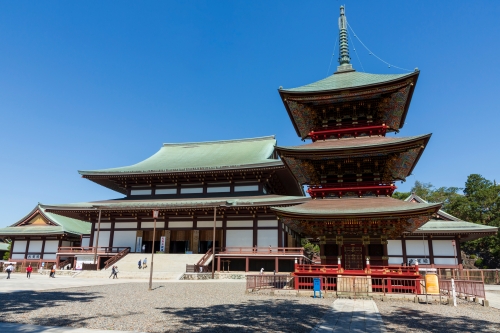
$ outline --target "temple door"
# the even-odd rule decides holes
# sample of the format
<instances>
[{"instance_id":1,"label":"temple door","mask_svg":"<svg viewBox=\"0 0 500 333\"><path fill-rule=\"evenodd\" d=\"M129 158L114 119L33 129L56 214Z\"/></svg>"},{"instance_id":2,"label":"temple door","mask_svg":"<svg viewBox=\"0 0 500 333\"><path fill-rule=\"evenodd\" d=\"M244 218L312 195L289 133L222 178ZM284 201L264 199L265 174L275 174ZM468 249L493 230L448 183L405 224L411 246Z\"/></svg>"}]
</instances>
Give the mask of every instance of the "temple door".
<instances>
[{"instance_id":1,"label":"temple door","mask_svg":"<svg viewBox=\"0 0 500 333\"><path fill-rule=\"evenodd\" d=\"M348 270L363 270L363 247L360 245L345 245L344 248L344 261L345 269Z\"/></svg>"}]
</instances>

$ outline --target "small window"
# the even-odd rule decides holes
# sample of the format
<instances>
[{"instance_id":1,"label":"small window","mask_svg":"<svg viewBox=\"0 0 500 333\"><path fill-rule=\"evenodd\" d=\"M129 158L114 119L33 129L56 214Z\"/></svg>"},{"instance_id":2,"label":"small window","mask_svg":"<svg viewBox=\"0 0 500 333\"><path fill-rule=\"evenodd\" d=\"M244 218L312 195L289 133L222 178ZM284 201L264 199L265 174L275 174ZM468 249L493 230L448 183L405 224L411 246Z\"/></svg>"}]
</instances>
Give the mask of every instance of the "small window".
<instances>
[{"instance_id":1,"label":"small window","mask_svg":"<svg viewBox=\"0 0 500 333\"><path fill-rule=\"evenodd\" d=\"M131 195L151 195L151 189L132 189L131 191Z\"/></svg>"},{"instance_id":2,"label":"small window","mask_svg":"<svg viewBox=\"0 0 500 333\"><path fill-rule=\"evenodd\" d=\"M219 186L215 187L208 187L207 189L207 193L217 193L226 192L230 192L230 186Z\"/></svg>"},{"instance_id":3,"label":"small window","mask_svg":"<svg viewBox=\"0 0 500 333\"><path fill-rule=\"evenodd\" d=\"M203 193L203 188L201 187L182 187L181 190L181 194L190 194L199 193Z\"/></svg>"},{"instance_id":4,"label":"small window","mask_svg":"<svg viewBox=\"0 0 500 333\"><path fill-rule=\"evenodd\" d=\"M258 191L259 189L259 185L236 185L234 191L237 192L241 192Z\"/></svg>"},{"instance_id":5,"label":"small window","mask_svg":"<svg viewBox=\"0 0 500 333\"><path fill-rule=\"evenodd\" d=\"M169 188L156 188L155 193L156 195L169 194L177 194L177 188L173 187Z\"/></svg>"}]
</instances>

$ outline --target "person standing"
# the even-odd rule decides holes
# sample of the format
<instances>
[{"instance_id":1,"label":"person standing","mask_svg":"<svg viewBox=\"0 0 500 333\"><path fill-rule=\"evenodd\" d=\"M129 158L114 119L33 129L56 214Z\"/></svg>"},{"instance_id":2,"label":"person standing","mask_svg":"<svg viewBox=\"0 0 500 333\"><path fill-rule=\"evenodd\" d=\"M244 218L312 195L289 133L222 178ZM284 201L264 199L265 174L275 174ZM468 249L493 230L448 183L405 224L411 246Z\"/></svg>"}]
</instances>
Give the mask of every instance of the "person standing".
<instances>
[{"instance_id":1,"label":"person standing","mask_svg":"<svg viewBox=\"0 0 500 333\"><path fill-rule=\"evenodd\" d=\"M42 273L45 265L45 262L42 262L41 265L41 271Z\"/></svg>"},{"instance_id":2,"label":"person standing","mask_svg":"<svg viewBox=\"0 0 500 333\"><path fill-rule=\"evenodd\" d=\"M30 279L31 274L33 270L32 266L31 265L30 263L27 268L26 266L26 268L27 278Z\"/></svg>"},{"instance_id":3,"label":"person standing","mask_svg":"<svg viewBox=\"0 0 500 333\"><path fill-rule=\"evenodd\" d=\"M142 268L141 264L141 260L139 258L138 265L138 269L141 269Z\"/></svg>"},{"instance_id":4,"label":"person standing","mask_svg":"<svg viewBox=\"0 0 500 333\"><path fill-rule=\"evenodd\" d=\"M260 273L260 275L263 275L264 273L264 268L261 268Z\"/></svg>"},{"instance_id":5,"label":"person standing","mask_svg":"<svg viewBox=\"0 0 500 333\"><path fill-rule=\"evenodd\" d=\"M146 251L146 246L144 243L142 246L142 253L145 253Z\"/></svg>"},{"instance_id":6,"label":"person standing","mask_svg":"<svg viewBox=\"0 0 500 333\"><path fill-rule=\"evenodd\" d=\"M6 269L7 275L7 279L10 279L10 274L13 272L14 268L12 264L9 264Z\"/></svg>"},{"instance_id":7,"label":"person standing","mask_svg":"<svg viewBox=\"0 0 500 333\"><path fill-rule=\"evenodd\" d=\"M147 258L144 258L142 265L142 267L143 269L147 268Z\"/></svg>"}]
</instances>

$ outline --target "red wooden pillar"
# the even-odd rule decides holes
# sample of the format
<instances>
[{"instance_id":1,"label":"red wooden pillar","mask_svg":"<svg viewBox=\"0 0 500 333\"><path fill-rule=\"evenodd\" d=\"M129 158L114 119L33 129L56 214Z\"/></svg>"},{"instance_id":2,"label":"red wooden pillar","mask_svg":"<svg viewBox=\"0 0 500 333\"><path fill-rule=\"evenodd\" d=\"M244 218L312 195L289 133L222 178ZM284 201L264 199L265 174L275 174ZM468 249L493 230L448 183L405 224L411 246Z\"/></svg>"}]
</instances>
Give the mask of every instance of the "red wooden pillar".
<instances>
[{"instance_id":1,"label":"red wooden pillar","mask_svg":"<svg viewBox=\"0 0 500 333\"><path fill-rule=\"evenodd\" d=\"M277 256L275 258L275 272L278 273L279 269L279 260Z\"/></svg>"},{"instance_id":2,"label":"red wooden pillar","mask_svg":"<svg viewBox=\"0 0 500 333\"><path fill-rule=\"evenodd\" d=\"M245 272L248 272L249 270L249 257L246 257L245 260Z\"/></svg>"},{"instance_id":3,"label":"red wooden pillar","mask_svg":"<svg viewBox=\"0 0 500 333\"><path fill-rule=\"evenodd\" d=\"M220 272L220 256L218 256L217 259L217 272Z\"/></svg>"}]
</instances>

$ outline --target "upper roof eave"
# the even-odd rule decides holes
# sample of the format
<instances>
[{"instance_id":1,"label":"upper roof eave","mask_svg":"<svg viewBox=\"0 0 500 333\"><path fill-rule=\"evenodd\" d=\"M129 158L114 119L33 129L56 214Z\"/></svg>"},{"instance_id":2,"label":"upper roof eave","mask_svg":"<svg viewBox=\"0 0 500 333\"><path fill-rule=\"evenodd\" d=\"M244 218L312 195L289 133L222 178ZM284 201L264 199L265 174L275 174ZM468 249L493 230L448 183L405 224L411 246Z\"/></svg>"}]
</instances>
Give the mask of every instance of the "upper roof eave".
<instances>
[{"instance_id":1,"label":"upper roof eave","mask_svg":"<svg viewBox=\"0 0 500 333\"><path fill-rule=\"evenodd\" d=\"M136 171L108 172L104 170L78 170L79 174L86 178L94 176L125 176L123 175L132 176L143 175L166 174L177 174L181 173L185 174L190 173L188 174L218 171L233 170L242 170L262 168L276 167L280 167L284 165L281 160L270 160L269 162L241 165L237 165L216 167L198 168L170 170L158 170Z\"/></svg>"},{"instance_id":2,"label":"upper roof eave","mask_svg":"<svg viewBox=\"0 0 500 333\"><path fill-rule=\"evenodd\" d=\"M382 198L355 198L333 199L327 199L315 200L298 205L289 207L280 207L282 208L273 207L272 210L283 216L294 217L311 217L314 219L337 218L344 217L359 217L384 216L388 214L391 216L399 216L411 213L419 214L417 213L435 212L441 207L441 203L435 204L423 204L413 207L410 205L400 205L401 207L393 209L387 207L384 208L382 200L397 200L397 199L381 197ZM365 199L371 200L376 199L378 206L376 210L373 207L357 209L346 209L348 205L355 202L350 200L363 200ZM314 205L314 202L319 202L325 200L329 200L328 207L323 210L319 209L311 209L307 206ZM340 207L332 207L332 203L338 204Z\"/></svg>"},{"instance_id":3,"label":"upper roof eave","mask_svg":"<svg viewBox=\"0 0 500 333\"><path fill-rule=\"evenodd\" d=\"M277 89L282 97L286 94L301 95L321 94L326 93L338 92L346 90L362 90L367 88L371 88L384 85L388 85L402 81L414 76L415 84L421 71L417 69L414 72L402 74L393 78L388 78L387 80L383 80L376 82L365 84L350 86L343 86L339 88L326 89L314 90L298 90L301 88L307 87L330 78L335 78L335 75L350 75L351 73L355 75L359 74L376 75L382 77L385 75L390 76L394 76L391 74L373 74L353 71L336 73L326 78L304 86L288 89Z\"/></svg>"},{"instance_id":4,"label":"upper roof eave","mask_svg":"<svg viewBox=\"0 0 500 333\"><path fill-rule=\"evenodd\" d=\"M295 196L267 195L262 196L236 197L228 197L180 199L164 199L142 200L110 200L57 205L40 205L49 212L68 211L84 211L101 209L105 211L139 209L158 209L162 210L175 209L184 209L207 207L214 207L225 206L230 207L261 206L284 205L300 204L311 199L307 197Z\"/></svg>"},{"instance_id":5,"label":"upper roof eave","mask_svg":"<svg viewBox=\"0 0 500 333\"><path fill-rule=\"evenodd\" d=\"M301 146L281 147L282 146L275 147L280 154L283 152L304 154L324 152L337 152L347 150L351 151L356 150L376 149L378 150L382 148L402 146L403 144L414 143L420 140L424 140L425 141L424 145L426 146L432 135L431 133L423 135L397 138L379 137L367 138L369 137L340 139L332 139L324 141L319 141ZM339 144L337 147L331 147L327 146L327 142ZM369 144L369 141L373 141L373 144ZM368 141L368 144L362 144ZM345 143L345 145L341 145L341 143Z\"/></svg>"}]
</instances>

